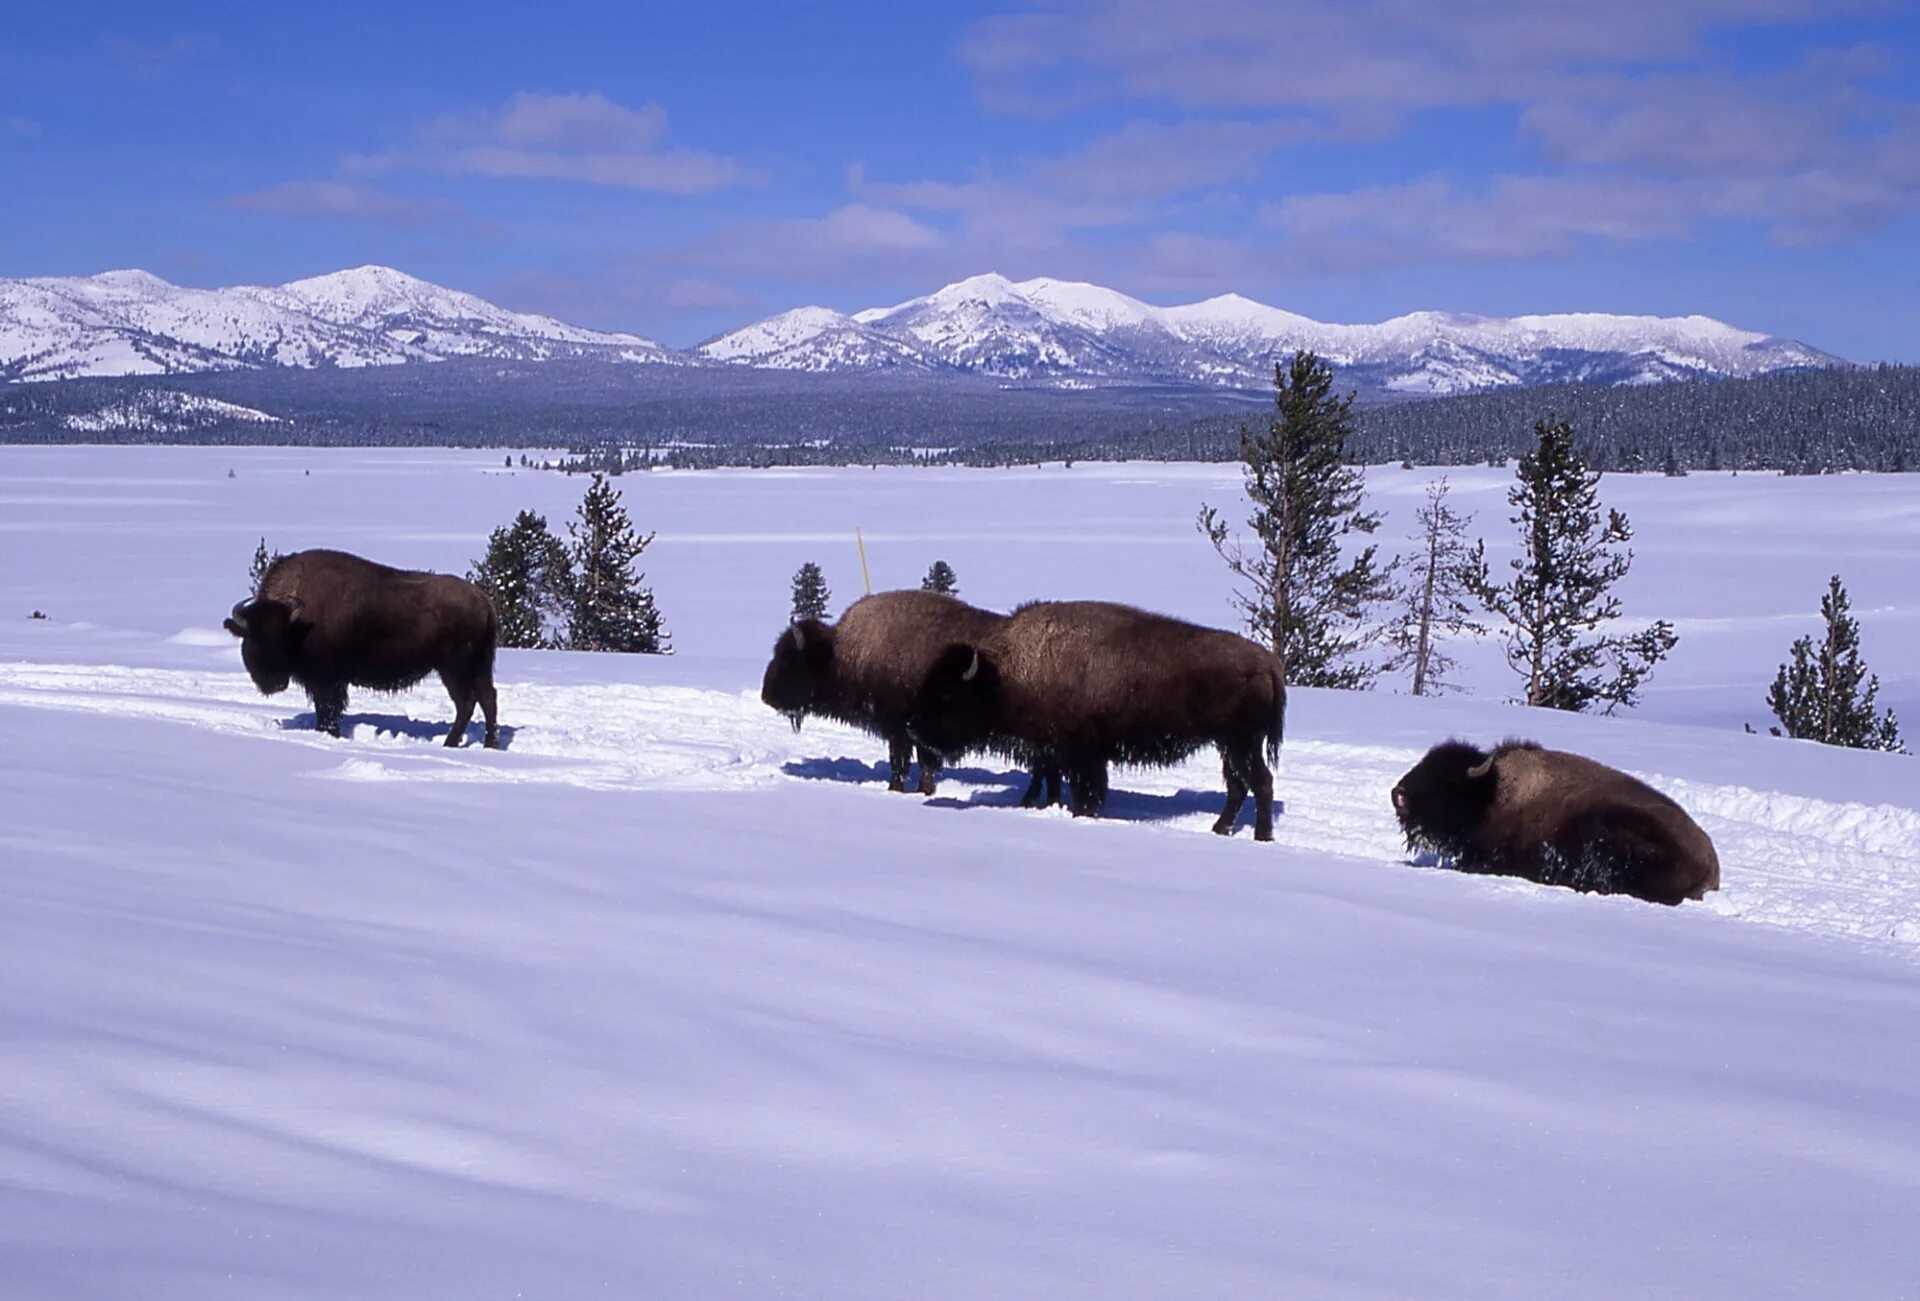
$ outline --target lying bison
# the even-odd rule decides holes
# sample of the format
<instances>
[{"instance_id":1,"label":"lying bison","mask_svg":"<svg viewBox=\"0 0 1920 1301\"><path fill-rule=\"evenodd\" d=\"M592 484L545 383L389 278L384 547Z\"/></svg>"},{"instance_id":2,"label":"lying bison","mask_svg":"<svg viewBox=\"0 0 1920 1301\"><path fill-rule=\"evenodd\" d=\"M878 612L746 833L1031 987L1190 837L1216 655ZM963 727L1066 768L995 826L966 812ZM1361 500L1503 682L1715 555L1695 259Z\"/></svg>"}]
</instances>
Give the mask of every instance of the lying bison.
<instances>
[{"instance_id":1,"label":"lying bison","mask_svg":"<svg viewBox=\"0 0 1920 1301\"><path fill-rule=\"evenodd\" d=\"M1489 754L1459 740L1434 746L1392 790L1392 802L1410 849L1430 848L1466 871L1513 876L1594 893L1620 893L1667 905L1698 898L1720 886L1717 856L1708 835L1674 801L1629 775L1575 754L1549 750L1529 741L1504 741Z\"/></svg>"},{"instance_id":2,"label":"lying bison","mask_svg":"<svg viewBox=\"0 0 1920 1301\"><path fill-rule=\"evenodd\" d=\"M941 653L915 700L910 725L914 740L940 754L982 746L1008 753L1041 769L1059 768L1072 786L1074 814L1095 814L1106 800L1108 764L1163 765L1177 762L1211 743L1223 760L1227 804L1212 830L1230 835L1249 790L1256 799L1255 839L1272 839L1272 777L1269 763L1277 758L1283 730L1286 696L1280 664L1270 652L1239 636L1108 602L1039 602L1022 607L986 635L958 642Z\"/></svg>"},{"instance_id":3,"label":"lying bison","mask_svg":"<svg viewBox=\"0 0 1920 1301\"><path fill-rule=\"evenodd\" d=\"M314 702L317 729L338 737L349 686L389 691L404 690L436 671L454 701L457 714L445 745L460 745L477 702L485 713L485 745L498 748L496 696L492 676L497 637L497 617L489 598L471 583L455 576L395 569L335 550L308 550L280 558L267 570L256 596L236 604L223 626L241 641L242 661L257 688L274 695L296 680Z\"/></svg>"},{"instance_id":4,"label":"lying bison","mask_svg":"<svg viewBox=\"0 0 1920 1301\"><path fill-rule=\"evenodd\" d=\"M1006 620L1006 616L973 607L951 596L916 589L871 594L851 604L834 626L815 619L798 620L779 636L763 679L762 702L788 716L796 731L808 715L821 715L858 727L884 739L889 745L890 790L902 791L914 748L907 731L907 717L914 696L941 650L953 642L984 636ZM921 747L919 793L933 794L942 759ZM1043 784L1037 772L1024 800L1034 803ZM1051 778L1050 798L1058 799L1059 778Z\"/></svg>"}]
</instances>

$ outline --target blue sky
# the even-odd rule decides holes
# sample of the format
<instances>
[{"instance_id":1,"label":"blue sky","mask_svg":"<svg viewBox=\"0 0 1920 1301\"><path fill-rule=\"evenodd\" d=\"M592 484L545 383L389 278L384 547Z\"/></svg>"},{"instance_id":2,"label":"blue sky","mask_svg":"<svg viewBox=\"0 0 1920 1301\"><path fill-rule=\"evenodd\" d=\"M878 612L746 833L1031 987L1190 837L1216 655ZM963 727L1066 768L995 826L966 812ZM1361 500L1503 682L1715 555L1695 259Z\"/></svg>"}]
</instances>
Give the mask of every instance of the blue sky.
<instances>
[{"instance_id":1,"label":"blue sky","mask_svg":"<svg viewBox=\"0 0 1920 1301\"><path fill-rule=\"evenodd\" d=\"M1920 8L1874 0L1619 0L1609 3L1405 0L1304 4L1283 0L1093 0L1003 7L892 3L435 5L39 4L10 15L0 39L0 275L79 274L135 265L188 284L268 283L375 261L529 310L683 343L802 302L849 309L899 300L978 271L1088 279L1161 303L1236 291L1326 320L1374 320L1410 310L1700 312L1860 358L1920 361Z\"/></svg>"}]
</instances>

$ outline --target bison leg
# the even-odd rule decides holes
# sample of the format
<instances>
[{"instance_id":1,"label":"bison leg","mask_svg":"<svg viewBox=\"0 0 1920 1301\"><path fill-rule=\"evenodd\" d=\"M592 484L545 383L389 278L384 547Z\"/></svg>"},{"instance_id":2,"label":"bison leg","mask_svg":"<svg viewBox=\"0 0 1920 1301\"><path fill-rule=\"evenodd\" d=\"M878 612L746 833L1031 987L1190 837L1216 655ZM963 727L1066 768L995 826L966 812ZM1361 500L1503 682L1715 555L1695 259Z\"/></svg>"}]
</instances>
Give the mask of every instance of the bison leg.
<instances>
[{"instance_id":1,"label":"bison leg","mask_svg":"<svg viewBox=\"0 0 1920 1301\"><path fill-rule=\"evenodd\" d=\"M490 675L479 684L477 692L480 706L485 717L485 731L483 743L486 748L497 749L501 748L498 732L497 715L497 694Z\"/></svg>"},{"instance_id":2,"label":"bison leg","mask_svg":"<svg viewBox=\"0 0 1920 1301\"><path fill-rule=\"evenodd\" d=\"M920 772L918 790L921 795L930 796L935 793L938 777L942 764L940 757L924 747L917 747L917 756Z\"/></svg>"},{"instance_id":3,"label":"bison leg","mask_svg":"<svg viewBox=\"0 0 1920 1301\"><path fill-rule=\"evenodd\" d=\"M1257 842L1270 842L1273 838L1273 778L1271 770L1260 751L1256 748L1250 752L1251 785L1256 807L1254 838Z\"/></svg>"},{"instance_id":4,"label":"bison leg","mask_svg":"<svg viewBox=\"0 0 1920 1301\"><path fill-rule=\"evenodd\" d=\"M1228 836L1232 834L1248 793L1248 785L1241 775L1240 766L1233 755L1223 751L1223 773L1226 795L1223 811L1211 828L1216 835Z\"/></svg>"},{"instance_id":5,"label":"bison leg","mask_svg":"<svg viewBox=\"0 0 1920 1301\"><path fill-rule=\"evenodd\" d=\"M308 690L315 708L316 720L316 730L337 738L341 735L340 720L348 702L348 692L345 683L315 684Z\"/></svg>"},{"instance_id":6,"label":"bison leg","mask_svg":"<svg viewBox=\"0 0 1920 1301\"><path fill-rule=\"evenodd\" d=\"M454 694L456 713L452 726L443 743L448 748L462 746L476 703L474 695L470 693Z\"/></svg>"},{"instance_id":7,"label":"bison leg","mask_svg":"<svg viewBox=\"0 0 1920 1301\"><path fill-rule=\"evenodd\" d=\"M1075 817L1098 815L1104 805L1108 791L1107 764L1103 758L1093 758L1074 763L1068 775L1072 788L1071 812Z\"/></svg>"},{"instance_id":8,"label":"bison leg","mask_svg":"<svg viewBox=\"0 0 1920 1301\"><path fill-rule=\"evenodd\" d=\"M889 777L888 790L894 792L903 792L905 788L905 779L911 758L912 748L911 742L904 738L889 738Z\"/></svg>"},{"instance_id":9,"label":"bison leg","mask_svg":"<svg viewBox=\"0 0 1920 1301\"><path fill-rule=\"evenodd\" d=\"M1040 761L1033 766L1029 784L1021 800L1022 807L1050 808L1062 802L1060 768L1050 761Z\"/></svg>"}]
</instances>

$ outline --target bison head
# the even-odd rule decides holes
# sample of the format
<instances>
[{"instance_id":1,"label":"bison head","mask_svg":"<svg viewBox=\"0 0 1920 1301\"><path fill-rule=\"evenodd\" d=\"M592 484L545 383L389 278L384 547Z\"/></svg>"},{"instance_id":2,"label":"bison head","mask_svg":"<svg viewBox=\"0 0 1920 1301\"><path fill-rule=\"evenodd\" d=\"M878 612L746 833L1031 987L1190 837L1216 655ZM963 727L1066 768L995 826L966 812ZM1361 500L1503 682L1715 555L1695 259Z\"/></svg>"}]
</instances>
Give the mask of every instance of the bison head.
<instances>
[{"instance_id":1,"label":"bison head","mask_svg":"<svg viewBox=\"0 0 1920 1301\"><path fill-rule=\"evenodd\" d=\"M982 743L998 724L1002 700L1002 677L990 656L973 646L957 642L946 647L933 664L916 695L907 727L916 743L947 758L953 758Z\"/></svg>"},{"instance_id":2,"label":"bison head","mask_svg":"<svg viewBox=\"0 0 1920 1301\"><path fill-rule=\"evenodd\" d=\"M1425 847L1447 855L1457 855L1480 827L1495 798L1498 781L1492 756L1463 741L1448 741L1433 747L1392 789L1392 803L1410 851Z\"/></svg>"},{"instance_id":3,"label":"bison head","mask_svg":"<svg viewBox=\"0 0 1920 1301\"><path fill-rule=\"evenodd\" d=\"M806 715L819 710L833 690L835 679L834 630L816 618L795 621L778 639L763 678L761 697L764 704L786 715L797 733Z\"/></svg>"},{"instance_id":4,"label":"bison head","mask_svg":"<svg viewBox=\"0 0 1920 1301\"><path fill-rule=\"evenodd\" d=\"M298 597L283 599L256 597L236 604L222 626L241 640L243 664L258 689L264 694L275 694L289 685L299 648L313 625L297 617L303 605Z\"/></svg>"}]
</instances>

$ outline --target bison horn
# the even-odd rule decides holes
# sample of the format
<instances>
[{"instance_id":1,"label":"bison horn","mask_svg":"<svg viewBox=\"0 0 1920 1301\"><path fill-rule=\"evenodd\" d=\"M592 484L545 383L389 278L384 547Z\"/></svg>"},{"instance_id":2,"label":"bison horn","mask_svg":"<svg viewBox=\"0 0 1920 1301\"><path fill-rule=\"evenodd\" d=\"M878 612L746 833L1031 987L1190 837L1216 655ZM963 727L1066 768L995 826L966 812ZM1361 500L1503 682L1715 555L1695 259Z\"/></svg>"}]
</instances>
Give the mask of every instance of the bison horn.
<instances>
[{"instance_id":1,"label":"bison horn","mask_svg":"<svg viewBox=\"0 0 1920 1301\"><path fill-rule=\"evenodd\" d=\"M1486 777L1492 769L1494 760L1492 756L1488 756L1485 760L1468 769L1466 775L1468 779L1476 780Z\"/></svg>"},{"instance_id":2,"label":"bison horn","mask_svg":"<svg viewBox=\"0 0 1920 1301\"><path fill-rule=\"evenodd\" d=\"M238 601L232 608L230 615L232 621L245 627L246 622L246 609L251 603L251 598Z\"/></svg>"},{"instance_id":3,"label":"bison horn","mask_svg":"<svg viewBox=\"0 0 1920 1301\"><path fill-rule=\"evenodd\" d=\"M979 651L975 649L968 667L961 676L962 681L972 681L976 676L980 667L980 660Z\"/></svg>"},{"instance_id":4,"label":"bison horn","mask_svg":"<svg viewBox=\"0 0 1920 1301\"><path fill-rule=\"evenodd\" d=\"M796 622L791 629L793 643L796 650L804 650L805 642L803 628Z\"/></svg>"}]
</instances>

